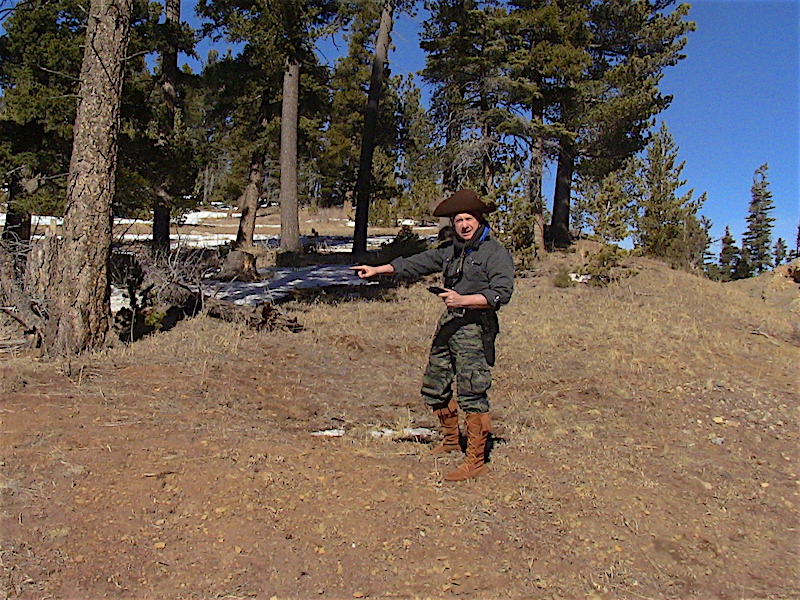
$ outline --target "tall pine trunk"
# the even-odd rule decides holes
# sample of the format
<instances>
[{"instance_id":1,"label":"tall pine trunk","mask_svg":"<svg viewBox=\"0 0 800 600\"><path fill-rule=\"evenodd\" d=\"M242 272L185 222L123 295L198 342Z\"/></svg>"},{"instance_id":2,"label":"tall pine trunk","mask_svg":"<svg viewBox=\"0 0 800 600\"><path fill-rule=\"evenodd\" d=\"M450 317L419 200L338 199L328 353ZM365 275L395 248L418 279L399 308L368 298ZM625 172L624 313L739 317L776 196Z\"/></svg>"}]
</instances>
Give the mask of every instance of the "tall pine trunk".
<instances>
[{"instance_id":1,"label":"tall pine trunk","mask_svg":"<svg viewBox=\"0 0 800 600\"><path fill-rule=\"evenodd\" d=\"M545 230L544 217L544 206L542 188L544 158L542 138L538 135L532 144L529 168L528 187L528 197L531 213L532 241L536 256L545 251L545 243L544 234Z\"/></svg>"},{"instance_id":2,"label":"tall pine trunk","mask_svg":"<svg viewBox=\"0 0 800 600\"><path fill-rule=\"evenodd\" d=\"M376 143L377 127L380 99L382 92L393 21L394 0L388 0L383 7L372 66L371 76L363 127L358 176L355 189L356 195L356 208L353 249L353 255L366 255L370 196L371 192L373 155Z\"/></svg>"},{"instance_id":3,"label":"tall pine trunk","mask_svg":"<svg viewBox=\"0 0 800 600\"><path fill-rule=\"evenodd\" d=\"M567 138L563 136L560 142L560 147L556 177L552 218L547 233L549 243L556 247L564 248L569 246L571 242L569 229L572 178L574 173L575 155L573 143Z\"/></svg>"},{"instance_id":4,"label":"tall pine trunk","mask_svg":"<svg viewBox=\"0 0 800 600\"><path fill-rule=\"evenodd\" d=\"M168 46L161 54L162 80L161 86L166 108L166 116L162 133L163 142L169 144L173 138L177 100L178 57L176 33L180 23L180 0L165 0L165 24L168 31ZM169 191L169 181L164 181L157 189L153 215L153 253L164 255L170 250L170 218L173 199Z\"/></svg>"},{"instance_id":5,"label":"tall pine trunk","mask_svg":"<svg viewBox=\"0 0 800 600\"><path fill-rule=\"evenodd\" d=\"M545 241L544 201L542 188L544 169L544 136L542 132L544 128L544 102L538 97L533 100L532 113L532 120L536 124L534 136L531 142L531 154L529 164L528 192L532 219L532 231L534 249L537 256L545 252L546 248ZM537 77L537 86L541 88L541 80Z\"/></svg>"},{"instance_id":6,"label":"tall pine trunk","mask_svg":"<svg viewBox=\"0 0 800 600\"><path fill-rule=\"evenodd\" d=\"M464 102L463 93L452 81L447 83L447 89L449 117L447 121L445 132L445 149L453 148L457 147L462 138L462 127L461 120L457 114ZM457 191L459 186L459 179L452 156L451 159L445 161L442 174L443 196L446 197ZM446 154L452 155L454 153L450 152Z\"/></svg>"},{"instance_id":7,"label":"tall pine trunk","mask_svg":"<svg viewBox=\"0 0 800 600\"><path fill-rule=\"evenodd\" d=\"M73 136L73 148L67 185L66 209L62 234L56 255L52 259L55 263L48 301L49 318L45 330L45 346L50 352L67 355L98 347L104 342L109 325L109 298L110 292L108 270L110 256L112 215L111 206L116 184L117 141L125 55L129 37L132 0L91 0L80 80L79 98Z\"/></svg>"},{"instance_id":8,"label":"tall pine trunk","mask_svg":"<svg viewBox=\"0 0 800 600\"><path fill-rule=\"evenodd\" d=\"M300 64L296 57L290 56L287 60L286 69L284 73L281 126L280 172L281 238L280 251L285 252L299 252L301 248L299 229L298 187L297 178L298 165L297 159L299 86L300 70Z\"/></svg>"}]
</instances>

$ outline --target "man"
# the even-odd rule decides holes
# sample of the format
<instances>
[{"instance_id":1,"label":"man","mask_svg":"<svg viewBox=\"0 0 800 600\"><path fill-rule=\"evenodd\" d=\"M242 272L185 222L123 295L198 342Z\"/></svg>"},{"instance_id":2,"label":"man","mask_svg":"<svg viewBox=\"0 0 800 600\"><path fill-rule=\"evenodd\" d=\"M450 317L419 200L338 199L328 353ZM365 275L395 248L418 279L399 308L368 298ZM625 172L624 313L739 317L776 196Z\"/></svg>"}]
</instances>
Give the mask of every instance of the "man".
<instances>
[{"instance_id":1,"label":"man","mask_svg":"<svg viewBox=\"0 0 800 600\"><path fill-rule=\"evenodd\" d=\"M466 461L459 468L445 476L446 481L458 481L479 476L489 471L485 463L486 444L490 430L490 407L487 393L491 385L491 368L495 362L494 341L499 329L496 311L510 300L513 290L513 261L511 255L492 235L485 217L497 207L482 201L473 190L461 190L441 202L434 211L434 216L450 217L454 233L453 242L406 258L397 258L388 264L377 266L360 265L351 268L362 278L391 274L418 277L437 272L443 272L443 288L435 290L447 309L439 320L421 390L424 401L434 410L442 426L444 440L431 452L435 454L462 450L458 414L459 407L466 415ZM453 382L456 382L457 401L453 399Z\"/></svg>"}]
</instances>

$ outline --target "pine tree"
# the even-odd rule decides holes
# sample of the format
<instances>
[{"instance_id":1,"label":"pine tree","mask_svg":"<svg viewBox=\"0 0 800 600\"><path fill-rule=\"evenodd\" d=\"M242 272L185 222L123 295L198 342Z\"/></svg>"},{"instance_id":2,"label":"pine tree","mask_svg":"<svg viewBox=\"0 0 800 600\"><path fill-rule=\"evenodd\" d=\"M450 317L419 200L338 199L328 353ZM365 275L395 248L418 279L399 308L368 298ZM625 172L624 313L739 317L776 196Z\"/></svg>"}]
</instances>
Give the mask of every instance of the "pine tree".
<instances>
[{"instance_id":1,"label":"pine tree","mask_svg":"<svg viewBox=\"0 0 800 600\"><path fill-rule=\"evenodd\" d=\"M186 110L185 99L193 76L177 71L177 51L191 52L194 44L194 31L186 24L181 24L174 0L167 0L166 21L159 23L162 12L158 4L140 5L134 14L140 22L134 22L129 47L131 57L127 60L121 112L122 125L119 142L118 187L114 202L115 215L153 218L153 252L162 257L169 249L170 219L172 212L195 206L192 196L200 158L199 142L203 139L196 129L201 120L197 114ZM147 64L145 54L164 48L154 69Z\"/></svg>"},{"instance_id":2,"label":"pine tree","mask_svg":"<svg viewBox=\"0 0 800 600\"><path fill-rule=\"evenodd\" d=\"M579 230L586 226L595 235L605 242L619 242L629 236L635 212L635 203L636 185L633 160L629 162L626 168L611 172L598 183L592 178L579 176L576 186L576 204L573 223Z\"/></svg>"},{"instance_id":3,"label":"pine tree","mask_svg":"<svg viewBox=\"0 0 800 600\"><path fill-rule=\"evenodd\" d=\"M109 325L109 281L108 272L111 244L111 208L116 182L117 137L125 63L131 23L132 0L91 0L80 78L79 98L74 125L74 140L67 185L66 207L62 234L57 244L58 250L52 261L48 303L49 318L45 332L45 344L52 351L69 355L99 347L104 341Z\"/></svg>"},{"instance_id":4,"label":"pine tree","mask_svg":"<svg viewBox=\"0 0 800 600\"><path fill-rule=\"evenodd\" d=\"M262 190L262 182L270 173L269 169L271 161L280 162L281 194L281 249L291 251L300 250L298 210L299 196L299 151L297 144L303 145L303 136L297 130L303 123L321 125L320 121L312 118L307 120L324 103L317 95L325 90L317 82L328 74L320 68L314 51L315 43L337 15L337 5L326 0L199 0L196 11L209 20L208 30L224 34L229 40L245 44L239 56L227 58L214 66L215 74L231 86L218 91L217 99L222 101L217 107L227 106L227 113L218 111L219 124L238 142L230 144L245 180L240 201L250 219L245 236L252 238L251 231ZM293 131L281 131L281 113L299 124L287 124ZM280 148L280 140L293 146ZM298 106L281 106L292 102Z\"/></svg>"},{"instance_id":5,"label":"pine tree","mask_svg":"<svg viewBox=\"0 0 800 600\"><path fill-rule=\"evenodd\" d=\"M362 9L356 12L345 37L348 43L348 53L336 60L330 80L331 104L328 117L329 122L324 134L320 155L317 161L320 177L319 206L340 206L346 201L352 201L358 169L360 136L363 128L363 118L365 87L370 75L370 58L369 49L370 39L377 28L376 22L379 16L376 3L365 3Z\"/></svg>"},{"instance_id":6,"label":"pine tree","mask_svg":"<svg viewBox=\"0 0 800 600\"><path fill-rule=\"evenodd\" d=\"M732 279L735 280L747 279L753 276L754 272L752 265L749 249L743 246L739 254L736 258L733 267L733 272Z\"/></svg>"},{"instance_id":7,"label":"pine tree","mask_svg":"<svg viewBox=\"0 0 800 600\"><path fill-rule=\"evenodd\" d=\"M787 257L788 249L786 242L779 236L773 247L774 266L777 267L784 263Z\"/></svg>"},{"instance_id":8,"label":"pine tree","mask_svg":"<svg viewBox=\"0 0 800 600\"><path fill-rule=\"evenodd\" d=\"M743 237L743 248L747 249L750 260L750 266L753 272L760 273L773 267L771 251L771 234L775 218L769 216L774 207L767 177L768 173L768 165L764 164L756 170L751 189L751 198L748 215L746 219L748 225Z\"/></svg>"},{"instance_id":9,"label":"pine tree","mask_svg":"<svg viewBox=\"0 0 800 600\"><path fill-rule=\"evenodd\" d=\"M653 1L608 0L603 2L564 3L564 6L579 5L586 11L585 24L577 25L579 12L573 10L565 24L569 28L578 29L573 44L583 43L590 60L577 79L566 77L559 83L554 106L550 110L551 118L561 124L567 132L556 139L559 150L553 206L553 218L547 235L555 246L566 246L570 242L568 229L573 176L577 171L601 179L604 175L619 168L626 159L645 147L653 117L668 107L672 97L663 95L658 88L664 70L683 58L682 50L686 43L686 34L694 28L694 24L684 20L690 8L684 3L668 14L664 9L674 2L657 0ZM590 35L580 34L583 27Z\"/></svg>"},{"instance_id":10,"label":"pine tree","mask_svg":"<svg viewBox=\"0 0 800 600\"><path fill-rule=\"evenodd\" d=\"M13 195L9 213L62 214L77 102L77 82L81 66L83 41L87 25L85 7L71 0L52 2L20 3L4 23L5 33L0 39L0 84L3 89L3 108L0 114L0 132L6 152L0 157L2 172L11 173L9 189ZM114 215L134 215L146 218L156 196L155 188L169 178L173 184L165 187L173 196L180 197L192 191L195 173L193 144L168 142L157 134L164 104L144 56L161 46L166 37L173 36L181 50L191 49L193 33L187 26L166 29L158 25L159 5L136 0L132 3L131 28L121 107L116 189L113 205Z\"/></svg>"},{"instance_id":11,"label":"pine tree","mask_svg":"<svg viewBox=\"0 0 800 600\"><path fill-rule=\"evenodd\" d=\"M400 179L400 198L397 208L398 216L414 219L418 221L430 216L430 200L441 195L437 177L441 171L439 156L433 145L434 125L429 114L422 104L422 94L412 77L400 79L396 95L399 101L398 114L399 125L398 148L401 150L397 167Z\"/></svg>"},{"instance_id":12,"label":"pine tree","mask_svg":"<svg viewBox=\"0 0 800 600\"><path fill-rule=\"evenodd\" d=\"M721 239L721 246L718 263L719 267L720 281L731 281L734 277L735 267L741 257L740 250L735 242L735 238L731 235L729 226L726 226L725 233Z\"/></svg>"},{"instance_id":13,"label":"pine tree","mask_svg":"<svg viewBox=\"0 0 800 600\"><path fill-rule=\"evenodd\" d=\"M425 23L420 45L427 53L423 78L434 86L431 102L433 117L438 126L438 137L442 145L443 185L448 192L462 187L473 187L482 195L493 198L498 175L513 149L499 130L508 115L501 102L504 91L501 84L507 53L504 39L498 36L506 11L501 5L470 0L434 0L426 4L431 16Z\"/></svg>"},{"instance_id":14,"label":"pine tree","mask_svg":"<svg viewBox=\"0 0 800 600\"><path fill-rule=\"evenodd\" d=\"M684 164L676 164L678 150L664 122L660 130L654 135L647 149L646 157L640 161L638 188L638 209L635 221L634 241L637 247L643 254L664 259L675 267L696 268L700 266L709 241L707 226L697 215L705 200L705 194L692 201L693 189L678 197L677 192L685 183L680 177Z\"/></svg>"}]
</instances>

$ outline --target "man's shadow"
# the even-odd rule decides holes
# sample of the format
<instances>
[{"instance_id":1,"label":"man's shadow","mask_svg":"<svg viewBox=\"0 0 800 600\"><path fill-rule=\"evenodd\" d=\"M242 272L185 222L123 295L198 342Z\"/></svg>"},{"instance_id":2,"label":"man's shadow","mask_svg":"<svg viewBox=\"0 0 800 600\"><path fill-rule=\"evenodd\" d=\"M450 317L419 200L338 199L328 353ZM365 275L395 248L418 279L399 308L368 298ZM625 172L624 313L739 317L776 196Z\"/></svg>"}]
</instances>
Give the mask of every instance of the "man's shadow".
<instances>
[{"instance_id":1,"label":"man's shadow","mask_svg":"<svg viewBox=\"0 0 800 600\"><path fill-rule=\"evenodd\" d=\"M508 443L507 438L497 436L490 432L488 435L486 444L485 448L484 459L486 463L491 462L491 455L496 445L507 445Z\"/></svg>"}]
</instances>

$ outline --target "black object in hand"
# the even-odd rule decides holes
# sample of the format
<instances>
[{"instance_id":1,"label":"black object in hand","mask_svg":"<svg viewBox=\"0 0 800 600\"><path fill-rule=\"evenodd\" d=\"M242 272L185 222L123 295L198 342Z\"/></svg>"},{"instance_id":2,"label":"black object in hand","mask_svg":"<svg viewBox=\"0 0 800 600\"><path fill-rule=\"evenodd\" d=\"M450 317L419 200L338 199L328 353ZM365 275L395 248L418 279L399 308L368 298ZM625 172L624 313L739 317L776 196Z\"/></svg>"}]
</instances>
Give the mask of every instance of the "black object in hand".
<instances>
[{"instance_id":1,"label":"black object in hand","mask_svg":"<svg viewBox=\"0 0 800 600\"><path fill-rule=\"evenodd\" d=\"M447 290L441 287L435 286L430 286L429 288L428 286L428 291L434 294L438 295L447 291Z\"/></svg>"}]
</instances>

